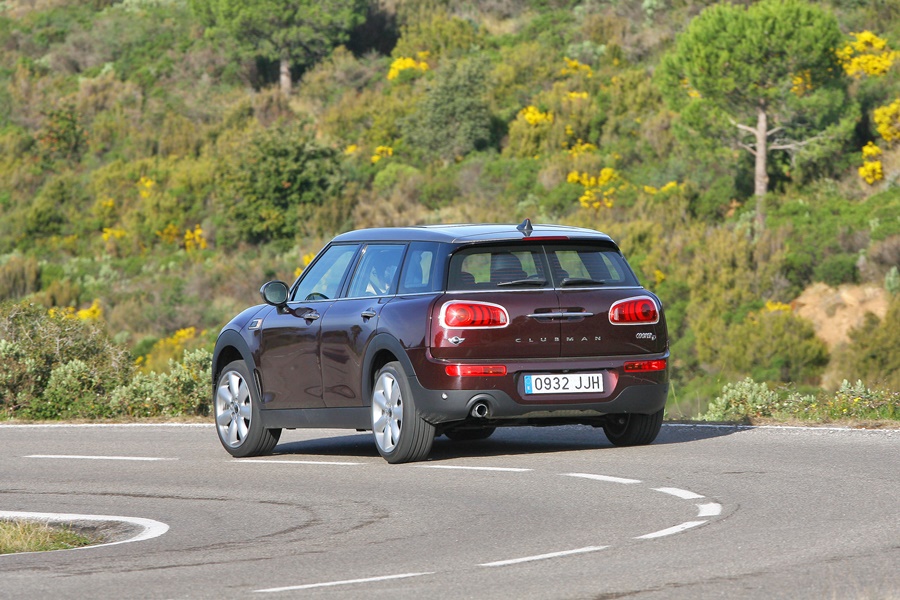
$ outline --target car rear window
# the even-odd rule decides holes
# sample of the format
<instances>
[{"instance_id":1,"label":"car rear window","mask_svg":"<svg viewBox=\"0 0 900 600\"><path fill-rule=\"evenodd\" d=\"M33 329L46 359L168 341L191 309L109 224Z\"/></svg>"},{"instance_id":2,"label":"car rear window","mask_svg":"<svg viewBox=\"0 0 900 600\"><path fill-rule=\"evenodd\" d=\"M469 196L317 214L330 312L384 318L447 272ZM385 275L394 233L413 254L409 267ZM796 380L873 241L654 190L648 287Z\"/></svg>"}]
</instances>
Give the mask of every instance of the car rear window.
<instances>
[{"instance_id":1,"label":"car rear window","mask_svg":"<svg viewBox=\"0 0 900 600\"><path fill-rule=\"evenodd\" d=\"M448 286L448 291L517 288L563 287L624 286L638 285L637 280L621 254L616 248L599 244L563 244L557 243L505 246L478 246L461 249L451 257Z\"/></svg>"}]
</instances>

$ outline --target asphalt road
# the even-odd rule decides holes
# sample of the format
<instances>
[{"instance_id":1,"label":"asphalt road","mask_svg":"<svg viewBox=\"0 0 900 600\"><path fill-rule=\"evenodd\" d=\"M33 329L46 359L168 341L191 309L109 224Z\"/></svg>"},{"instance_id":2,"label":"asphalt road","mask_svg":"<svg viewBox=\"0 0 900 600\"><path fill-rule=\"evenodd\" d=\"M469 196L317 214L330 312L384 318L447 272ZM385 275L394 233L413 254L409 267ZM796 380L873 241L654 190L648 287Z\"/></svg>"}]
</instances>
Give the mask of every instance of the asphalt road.
<instances>
[{"instance_id":1,"label":"asphalt road","mask_svg":"<svg viewBox=\"0 0 900 600\"><path fill-rule=\"evenodd\" d=\"M0 513L65 514L97 528L118 544L76 550L0 556L0 598L583 598L588 599L753 598L900 599L900 431L763 428L750 429L666 425L655 445L637 448L612 448L600 431L584 427L499 430L489 441L463 443L437 439L429 462L391 466L378 457L369 434L319 430L285 432L274 456L251 460L231 459L220 446L212 426L0 426Z\"/></svg>"}]
</instances>

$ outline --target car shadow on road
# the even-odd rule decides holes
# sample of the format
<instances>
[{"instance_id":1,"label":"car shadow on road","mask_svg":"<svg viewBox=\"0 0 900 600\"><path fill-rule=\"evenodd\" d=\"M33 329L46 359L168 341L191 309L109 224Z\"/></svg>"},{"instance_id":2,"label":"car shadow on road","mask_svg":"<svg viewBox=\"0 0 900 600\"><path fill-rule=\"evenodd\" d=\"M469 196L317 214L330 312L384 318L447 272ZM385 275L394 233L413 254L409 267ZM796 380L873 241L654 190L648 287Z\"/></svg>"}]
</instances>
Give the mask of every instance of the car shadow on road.
<instances>
[{"instance_id":1,"label":"car shadow on road","mask_svg":"<svg viewBox=\"0 0 900 600\"><path fill-rule=\"evenodd\" d=\"M436 438L428 460L437 461L468 457L505 456L578 451L597 449L618 449L607 440L601 429L584 426L559 426L555 427L531 427L499 428L489 439L474 441L453 441L443 436ZM275 448L274 455L293 456L343 457L348 459L378 457L378 453L370 432L365 432L281 443ZM665 424L653 445L682 444L727 436L742 431L739 427L725 425Z\"/></svg>"}]
</instances>

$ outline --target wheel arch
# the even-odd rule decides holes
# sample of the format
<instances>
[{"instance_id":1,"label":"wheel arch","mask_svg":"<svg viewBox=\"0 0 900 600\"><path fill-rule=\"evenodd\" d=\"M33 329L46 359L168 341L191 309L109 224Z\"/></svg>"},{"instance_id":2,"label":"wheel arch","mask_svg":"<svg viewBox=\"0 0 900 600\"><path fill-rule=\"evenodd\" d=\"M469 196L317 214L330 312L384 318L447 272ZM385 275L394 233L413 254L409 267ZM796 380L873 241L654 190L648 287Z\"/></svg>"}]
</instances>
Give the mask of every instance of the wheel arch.
<instances>
[{"instance_id":1,"label":"wheel arch","mask_svg":"<svg viewBox=\"0 0 900 600\"><path fill-rule=\"evenodd\" d=\"M383 367L390 362L396 361L400 363L407 378L416 378L415 370L402 344L394 337L386 333L382 333L375 336L370 343L365 357L364 366L362 370L361 393L365 405L370 406L375 374Z\"/></svg>"},{"instance_id":2,"label":"wheel arch","mask_svg":"<svg viewBox=\"0 0 900 600\"><path fill-rule=\"evenodd\" d=\"M246 341L236 330L226 330L221 333L216 344L213 355L211 373L211 384L215 394L215 388L219 375L226 365L236 360L243 360L255 381L257 371L255 361ZM258 388L258 381L254 382Z\"/></svg>"}]
</instances>

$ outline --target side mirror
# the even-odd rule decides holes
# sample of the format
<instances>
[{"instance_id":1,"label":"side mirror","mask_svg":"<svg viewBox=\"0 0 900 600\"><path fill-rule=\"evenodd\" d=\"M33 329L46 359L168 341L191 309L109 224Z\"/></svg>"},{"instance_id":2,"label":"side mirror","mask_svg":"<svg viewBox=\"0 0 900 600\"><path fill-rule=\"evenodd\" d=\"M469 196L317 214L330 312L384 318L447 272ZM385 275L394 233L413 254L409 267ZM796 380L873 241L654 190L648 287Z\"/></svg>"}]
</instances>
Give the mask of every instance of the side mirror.
<instances>
[{"instance_id":1,"label":"side mirror","mask_svg":"<svg viewBox=\"0 0 900 600\"><path fill-rule=\"evenodd\" d=\"M260 295L265 303L281 308L287 304L289 291L287 284L281 281L271 281L264 284L260 289Z\"/></svg>"}]
</instances>

